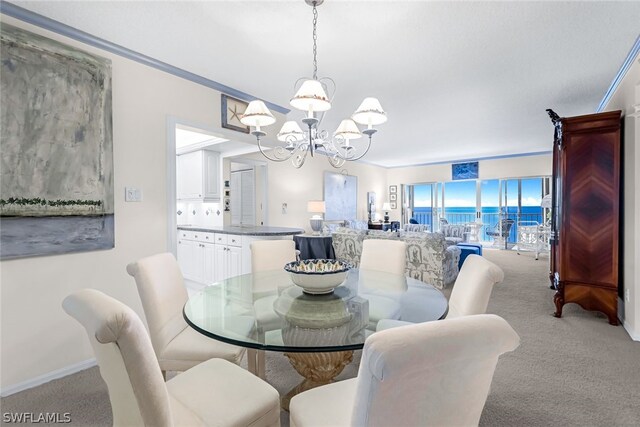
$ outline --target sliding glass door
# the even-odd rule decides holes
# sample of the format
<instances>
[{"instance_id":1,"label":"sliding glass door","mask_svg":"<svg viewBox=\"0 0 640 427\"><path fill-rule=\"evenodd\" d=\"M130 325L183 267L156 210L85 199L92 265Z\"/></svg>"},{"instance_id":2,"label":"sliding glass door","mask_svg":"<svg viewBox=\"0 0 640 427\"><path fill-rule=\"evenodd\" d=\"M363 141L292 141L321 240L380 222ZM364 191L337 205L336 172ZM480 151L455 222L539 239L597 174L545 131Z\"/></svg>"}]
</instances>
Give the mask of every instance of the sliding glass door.
<instances>
[{"instance_id":1,"label":"sliding glass door","mask_svg":"<svg viewBox=\"0 0 640 427\"><path fill-rule=\"evenodd\" d=\"M411 221L428 225L431 231L439 231L441 223L468 224L473 231L473 240L484 242L495 242L496 230L505 232L501 240L508 247L517 242L517 230L519 225L545 224L544 211L541 206L542 198L549 192L550 184L548 176L536 178L514 178L487 180L471 180L405 185L405 223ZM503 229L504 223L511 223L508 230Z\"/></svg>"}]
</instances>

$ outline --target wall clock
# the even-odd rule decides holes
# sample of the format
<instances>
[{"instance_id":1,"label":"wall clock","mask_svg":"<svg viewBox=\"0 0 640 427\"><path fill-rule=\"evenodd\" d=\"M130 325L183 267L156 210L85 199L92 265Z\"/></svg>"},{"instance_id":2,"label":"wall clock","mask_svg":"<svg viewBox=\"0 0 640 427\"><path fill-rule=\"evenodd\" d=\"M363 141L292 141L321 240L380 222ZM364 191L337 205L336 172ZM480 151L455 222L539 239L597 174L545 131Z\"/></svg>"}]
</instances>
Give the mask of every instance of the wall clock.
<instances>
[{"instance_id":1,"label":"wall clock","mask_svg":"<svg viewBox=\"0 0 640 427\"><path fill-rule=\"evenodd\" d=\"M247 108L248 104L247 102L222 94L221 97L221 127L245 133L250 133L250 127L243 124L240 121L241 116Z\"/></svg>"}]
</instances>

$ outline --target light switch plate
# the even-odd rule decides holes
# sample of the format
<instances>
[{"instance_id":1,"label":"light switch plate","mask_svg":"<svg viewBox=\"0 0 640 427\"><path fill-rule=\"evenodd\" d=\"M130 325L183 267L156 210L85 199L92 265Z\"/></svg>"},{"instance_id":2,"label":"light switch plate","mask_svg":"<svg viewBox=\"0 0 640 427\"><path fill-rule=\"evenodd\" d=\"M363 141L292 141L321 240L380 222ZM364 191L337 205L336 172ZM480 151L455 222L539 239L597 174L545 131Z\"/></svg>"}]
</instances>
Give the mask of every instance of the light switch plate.
<instances>
[{"instance_id":1,"label":"light switch plate","mask_svg":"<svg viewBox=\"0 0 640 427\"><path fill-rule=\"evenodd\" d=\"M142 200L142 191L143 190L132 187L125 187L125 202L141 202Z\"/></svg>"},{"instance_id":2,"label":"light switch plate","mask_svg":"<svg viewBox=\"0 0 640 427\"><path fill-rule=\"evenodd\" d=\"M287 203L282 203L282 214L287 214L287 210L288 206Z\"/></svg>"}]
</instances>

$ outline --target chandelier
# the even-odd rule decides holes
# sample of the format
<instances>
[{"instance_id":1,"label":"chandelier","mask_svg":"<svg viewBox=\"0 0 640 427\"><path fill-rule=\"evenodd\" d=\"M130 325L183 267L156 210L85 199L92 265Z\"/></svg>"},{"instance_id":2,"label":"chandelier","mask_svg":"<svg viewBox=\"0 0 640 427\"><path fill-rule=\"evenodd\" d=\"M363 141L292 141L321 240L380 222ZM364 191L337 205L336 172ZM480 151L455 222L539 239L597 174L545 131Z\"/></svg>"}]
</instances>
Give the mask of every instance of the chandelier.
<instances>
[{"instance_id":1,"label":"chandelier","mask_svg":"<svg viewBox=\"0 0 640 427\"><path fill-rule=\"evenodd\" d=\"M342 120L336 131L331 135L325 130L318 129L325 113L330 109L335 91L335 83L330 77L317 78L317 7L325 0L305 0L313 9L313 73L312 78L305 77L298 79L294 86L295 94L289 103L293 108L305 112L306 116L302 120L304 132L295 120L285 122L277 135L277 140L284 144L274 147L269 156L260 141L267 134L260 128L273 124L276 120L263 101L255 100L250 102L240 120L244 124L255 129L250 133L255 136L260 152L269 160L279 162L290 160L297 169L301 167L309 154L313 157L315 151L325 154L332 167L339 168L347 161L354 161L362 158L370 149L372 136L378 131L372 127L386 122L387 116L380 103L376 98L369 97L364 100L349 119ZM363 134L369 137L364 148L357 143L352 145L352 141L361 138ZM361 132L356 123L367 127ZM331 98L327 97L327 92L331 93Z\"/></svg>"}]
</instances>

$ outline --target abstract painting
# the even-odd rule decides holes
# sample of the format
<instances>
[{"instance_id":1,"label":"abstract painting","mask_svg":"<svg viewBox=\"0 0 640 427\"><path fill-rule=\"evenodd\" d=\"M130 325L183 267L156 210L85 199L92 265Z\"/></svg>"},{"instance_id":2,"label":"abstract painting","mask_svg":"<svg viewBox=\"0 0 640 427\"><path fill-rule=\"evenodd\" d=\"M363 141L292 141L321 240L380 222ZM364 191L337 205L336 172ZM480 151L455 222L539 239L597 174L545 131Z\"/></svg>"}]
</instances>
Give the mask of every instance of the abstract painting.
<instances>
[{"instance_id":1,"label":"abstract painting","mask_svg":"<svg viewBox=\"0 0 640 427\"><path fill-rule=\"evenodd\" d=\"M0 111L0 259L6 259L114 248L114 211L111 70L111 61L4 23L0 30L0 103L3 107Z\"/></svg>"},{"instance_id":2,"label":"abstract painting","mask_svg":"<svg viewBox=\"0 0 640 427\"><path fill-rule=\"evenodd\" d=\"M466 163L452 164L452 179L455 180L478 179L479 175L479 171L478 162L470 162Z\"/></svg>"},{"instance_id":3,"label":"abstract painting","mask_svg":"<svg viewBox=\"0 0 640 427\"><path fill-rule=\"evenodd\" d=\"M355 220L357 215L357 177L324 171L324 198L326 211L325 214L325 220Z\"/></svg>"}]
</instances>

